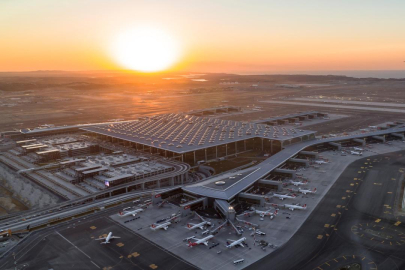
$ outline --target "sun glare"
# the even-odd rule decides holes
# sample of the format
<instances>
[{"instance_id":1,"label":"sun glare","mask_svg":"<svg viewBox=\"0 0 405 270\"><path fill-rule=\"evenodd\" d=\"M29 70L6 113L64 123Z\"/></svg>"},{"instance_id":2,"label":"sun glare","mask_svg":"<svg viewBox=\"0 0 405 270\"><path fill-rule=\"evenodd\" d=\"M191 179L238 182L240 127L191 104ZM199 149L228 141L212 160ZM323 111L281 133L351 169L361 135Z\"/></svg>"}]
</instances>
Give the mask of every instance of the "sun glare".
<instances>
[{"instance_id":1,"label":"sun glare","mask_svg":"<svg viewBox=\"0 0 405 270\"><path fill-rule=\"evenodd\" d=\"M113 45L113 53L116 60L125 67L134 70L144 72L152 72L161 71L167 69L177 61L179 56L179 50L176 41L167 33L161 30L154 28L133 28L119 34Z\"/></svg>"}]
</instances>

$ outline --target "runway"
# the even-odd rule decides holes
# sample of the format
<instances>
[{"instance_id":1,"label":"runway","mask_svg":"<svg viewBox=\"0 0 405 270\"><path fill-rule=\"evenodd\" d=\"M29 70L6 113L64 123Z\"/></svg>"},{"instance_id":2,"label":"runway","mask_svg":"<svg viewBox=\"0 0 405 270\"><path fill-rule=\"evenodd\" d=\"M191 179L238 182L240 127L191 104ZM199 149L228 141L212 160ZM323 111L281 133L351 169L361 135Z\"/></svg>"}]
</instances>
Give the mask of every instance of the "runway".
<instances>
[{"instance_id":1,"label":"runway","mask_svg":"<svg viewBox=\"0 0 405 270\"><path fill-rule=\"evenodd\" d=\"M365 106L356 106L333 104L324 104L315 102L309 103L309 102L287 101L265 100L261 101L260 102L272 104L276 104L295 105L303 106L316 107L322 107L331 108L344 109L363 110L367 111L386 112L401 113L405 113L405 109L384 108ZM363 104L366 105L368 104Z\"/></svg>"},{"instance_id":2,"label":"runway","mask_svg":"<svg viewBox=\"0 0 405 270\"><path fill-rule=\"evenodd\" d=\"M112 269L198 269L165 249L122 226L109 218L108 217L112 211L108 211L93 218L78 220L72 222L57 229L49 228L32 234L24 244L20 245L13 251L16 255L17 269L101 269L105 270ZM0 261L0 269L14 269L14 261L12 253ZM120 238L110 240L110 244L102 244L94 239L104 236L110 232L115 236L119 236Z\"/></svg>"},{"instance_id":3,"label":"runway","mask_svg":"<svg viewBox=\"0 0 405 270\"><path fill-rule=\"evenodd\" d=\"M345 170L297 233L284 245L284 246L248 267L248 269L317 269L321 270L334 269L356 263L361 265L362 269L381 270L405 269L405 259L403 255L405 251L405 218L398 215L396 206L405 168L405 151L364 158L353 163Z\"/></svg>"}]
</instances>

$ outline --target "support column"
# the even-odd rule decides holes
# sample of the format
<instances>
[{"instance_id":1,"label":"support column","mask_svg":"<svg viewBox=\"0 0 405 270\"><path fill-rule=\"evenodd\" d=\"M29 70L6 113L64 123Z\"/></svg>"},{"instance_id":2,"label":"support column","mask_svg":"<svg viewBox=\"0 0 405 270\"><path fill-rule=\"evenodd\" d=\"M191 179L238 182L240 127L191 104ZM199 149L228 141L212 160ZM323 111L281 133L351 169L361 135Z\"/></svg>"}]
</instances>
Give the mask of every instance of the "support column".
<instances>
[{"instance_id":1,"label":"support column","mask_svg":"<svg viewBox=\"0 0 405 270\"><path fill-rule=\"evenodd\" d=\"M160 180L157 180L157 188L160 188Z\"/></svg>"},{"instance_id":2,"label":"support column","mask_svg":"<svg viewBox=\"0 0 405 270\"><path fill-rule=\"evenodd\" d=\"M209 160L207 158L207 148L205 148L205 161Z\"/></svg>"},{"instance_id":3,"label":"support column","mask_svg":"<svg viewBox=\"0 0 405 270\"><path fill-rule=\"evenodd\" d=\"M228 154L228 144L225 145L226 149L226 155L225 155L227 158Z\"/></svg>"},{"instance_id":4,"label":"support column","mask_svg":"<svg viewBox=\"0 0 405 270\"><path fill-rule=\"evenodd\" d=\"M197 163L196 158L196 153L197 152L193 151L194 159L193 165L195 165Z\"/></svg>"},{"instance_id":5,"label":"support column","mask_svg":"<svg viewBox=\"0 0 405 270\"><path fill-rule=\"evenodd\" d=\"M216 160L218 157L218 146L215 146L216 152Z\"/></svg>"},{"instance_id":6,"label":"support column","mask_svg":"<svg viewBox=\"0 0 405 270\"><path fill-rule=\"evenodd\" d=\"M145 182L141 183L141 189L144 190L145 188Z\"/></svg>"}]
</instances>

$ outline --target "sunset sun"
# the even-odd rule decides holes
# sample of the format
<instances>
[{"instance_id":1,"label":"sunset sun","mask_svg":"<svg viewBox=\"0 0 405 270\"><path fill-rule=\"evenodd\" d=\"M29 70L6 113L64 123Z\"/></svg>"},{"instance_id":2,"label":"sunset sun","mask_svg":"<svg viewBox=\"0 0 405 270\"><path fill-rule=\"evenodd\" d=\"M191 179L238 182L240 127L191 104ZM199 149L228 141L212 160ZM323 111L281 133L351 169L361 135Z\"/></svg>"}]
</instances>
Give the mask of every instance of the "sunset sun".
<instances>
[{"instance_id":1,"label":"sunset sun","mask_svg":"<svg viewBox=\"0 0 405 270\"><path fill-rule=\"evenodd\" d=\"M161 71L169 68L178 60L179 54L179 49L176 40L168 33L159 29L153 28L134 28L120 33L114 41L113 48L114 57L119 64L129 69L144 72L152 72Z\"/></svg>"}]
</instances>

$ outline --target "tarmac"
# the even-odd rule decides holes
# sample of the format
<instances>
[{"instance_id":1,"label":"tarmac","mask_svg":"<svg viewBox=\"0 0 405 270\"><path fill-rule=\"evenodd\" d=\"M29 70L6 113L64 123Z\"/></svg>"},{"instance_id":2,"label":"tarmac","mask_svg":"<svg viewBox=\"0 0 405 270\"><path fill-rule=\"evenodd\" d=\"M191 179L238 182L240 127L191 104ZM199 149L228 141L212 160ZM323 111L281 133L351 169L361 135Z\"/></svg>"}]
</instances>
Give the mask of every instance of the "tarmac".
<instances>
[{"instance_id":1,"label":"tarmac","mask_svg":"<svg viewBox=\"0 0 405 270\"><path fill-rule=\"evenodd\" d=\"M403 256L405 249L405 235L404 216L399 210L402 203L399 199L405 166L405 151L370 157L365 157L352 163L342 174L325 197L298 231L285 245L271 254L251 265L248 269L275 269L336 269L356 263L361 265L361 269L371 269L388 270L405 268L405 260Z\"/></svg>"},{"instance_id":2,"label":"tarmac","mask_svg":"<svg viewBox=\"0 0 405 270\"><path fill-rule=\"evenodd\" d=\"M138 234L132 232L108 218L112 213L111 209L110 211L102 212L93 217L84 219L76 220L57 228L48 228L31 234L24 244L20 245L4 258L0 262L0 269L14 269L14 262L13 253L16 257L16 269L101 269L105 270L110 269L198 269L184 261L170 252L149 241ZM114 239L108 244L101 244L94 239L105 236L110 232L121 238Z\"/></svg>"}]
</instances>

